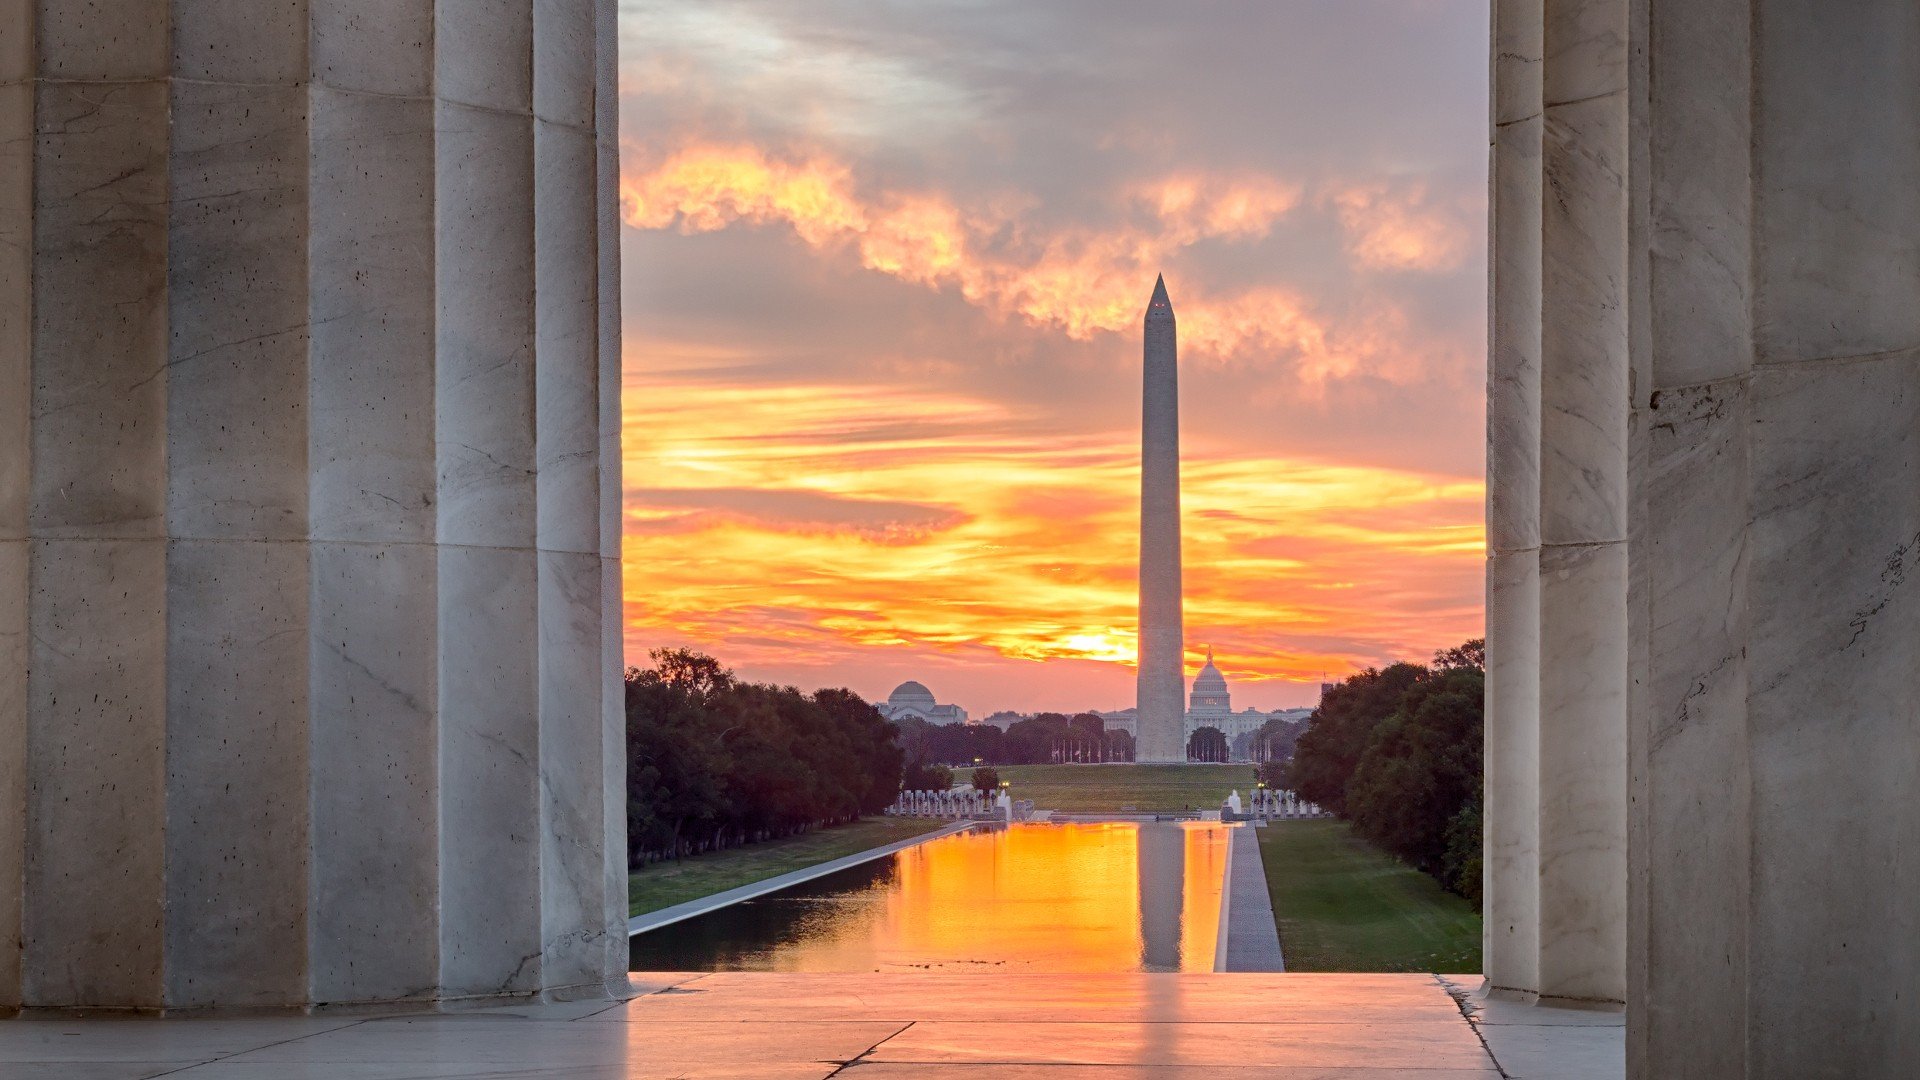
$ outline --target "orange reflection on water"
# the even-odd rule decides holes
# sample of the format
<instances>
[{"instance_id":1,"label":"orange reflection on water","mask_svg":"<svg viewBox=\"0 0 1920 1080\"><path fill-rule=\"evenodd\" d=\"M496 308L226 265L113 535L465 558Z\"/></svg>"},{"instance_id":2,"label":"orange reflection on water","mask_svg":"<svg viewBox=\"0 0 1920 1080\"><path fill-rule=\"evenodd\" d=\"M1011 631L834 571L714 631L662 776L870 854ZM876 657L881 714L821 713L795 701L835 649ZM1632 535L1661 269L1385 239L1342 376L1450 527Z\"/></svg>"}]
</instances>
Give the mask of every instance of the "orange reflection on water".
<instances>
[{"instance_id":1,"label":"orange reflection on water","mask_svg":"<svg viewBox=\"0 0 1920 1080\"><path fill-rule=\"evenodd\" d=\"M1222 826L1200 827L1189 826L1185 830L1182 957L1194 960L1182 963L1180 970L1212 971L1220 929L1220 918L1230 838L1230 832Z\"/></svg>"},{"instance_id":2,"label":"orange reflection on water","mask_svg":"<svg viewBox=\"0 0 1920 1080\"><path fill-rule=\"evenodd\" d=\"M1112 957L1135 958L1140 954L1141 928L1136 914L1138 833L1132 825L1072 824L1056 826L1017 826L1002 833L969 833L910 849L899 856L899 884L892 931L900 949L916 955L954 960L971 957L989 940L997 956L980 960L1001 965L1044 957L1052 970L1111 970Z\"/></svg>"},{"instance_id":3,"label":"orange reflection on water","mask_svg":"<svg viewBox=\"0 0 1920 1080\"><path fill-rule=\"evenodd\" d=\"M1213 970L1229 830L1216 823L1149 823L1026 824L941 838L900 852L890 870L866 884L818 896L771 897L683 924L682 937L709 939L714 945L701 956L680 955L675 966L725 970L852 971L915 969L1062 972Z\"/></svg>"}]
</instances>

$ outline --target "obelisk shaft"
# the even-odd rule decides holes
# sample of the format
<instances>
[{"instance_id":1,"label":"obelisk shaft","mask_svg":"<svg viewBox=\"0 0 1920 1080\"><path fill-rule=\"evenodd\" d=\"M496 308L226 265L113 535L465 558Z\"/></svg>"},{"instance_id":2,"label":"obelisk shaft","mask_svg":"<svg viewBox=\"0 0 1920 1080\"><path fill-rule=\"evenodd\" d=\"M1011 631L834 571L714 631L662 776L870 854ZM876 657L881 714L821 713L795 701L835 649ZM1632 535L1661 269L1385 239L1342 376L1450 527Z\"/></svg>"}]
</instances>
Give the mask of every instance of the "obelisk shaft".
<instances>
[{"instance_id":1,"label":"obelisk shaft","mask_svg":"<svg viewBox=\"0 0 1920 1080\"><path fill-rule=\"evenodd\" d=\"M1181 562L1177 356L1175 317L1162 279L1157 285L1145 316L1139 580L1136 760L1143 762L1184 762L1184 647Z\"/></svg>"}]
</instances>

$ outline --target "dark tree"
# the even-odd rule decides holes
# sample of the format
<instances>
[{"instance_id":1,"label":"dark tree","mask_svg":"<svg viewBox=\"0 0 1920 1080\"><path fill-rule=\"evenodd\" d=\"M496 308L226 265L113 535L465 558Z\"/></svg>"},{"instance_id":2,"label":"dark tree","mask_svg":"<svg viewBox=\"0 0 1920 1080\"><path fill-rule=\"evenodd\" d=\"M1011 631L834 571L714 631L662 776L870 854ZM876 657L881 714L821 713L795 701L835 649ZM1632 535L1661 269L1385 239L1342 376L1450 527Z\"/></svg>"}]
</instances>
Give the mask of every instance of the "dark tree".
<instances>
[{"instance_id":1,"label":"dark tree","mask_svg":"<svg viewBox=\"0 0 1920 1080\"><path fill-rule=\"evenodd\" d=\"M1485 672L1485 639L1471 639L1461 645L1436 653L1432 666L1437 670L1444 671L1460 669L1471 669Z\"/></svg>"},{"instance_id":2,"label":"dark tree","mask_svg":"<svg viewBox=\"0 0 1920 1080\"><path fill-rule=\"evenodd\" d=\"M1058 713L1041 713L1031 718L1015 722L1005 735L1005 759L1008 764L1044 764L1061 760L1068 724L1067 717Z\"/></svg>"},{"instance_id":3,"label":"dark tree","mask_svg":"<svg viewBox=\"0 0 1920 1080\"><path fill-rule=\"evenodd\" d=\"M909 716L893 721L899 733L897 741L906 760L932 760L931 743L936 727L919 718Z\"/></svg>"},{"instance_id":4,"label":"dark tree","mask_svg":"<svg viewBox=\"0 0 1920 1080\"><path fill-rule=\"evenodd\" d=\"M1336 813L1345 814L1347 784L1371 740L1374 729L1393 713L1403 693L1428 671L1424 666L1401 662L1380 670L1368 669L1329 689L1309 719L1308 729L1299 737L1287 774L1286 787Z\"/></svg>"},{"instance_id":5,"label":"dark tree","mask_svg":"<svg viewBox=\"0 0 1920 1080\"><path fill-rule=\"evenodd\" d=\"M1005 734L994 725L953 723L929 730L927 741L927 759L964 767L980 763L1000 763L1006 760Z\"/></svg>"},{"instance_id":6,"label":"dark tree","mask_svg":"<svg viewBox=\"0 0 1920 1080\"><path fill-rule=\"evenodd\" d=\"M1228 759L1229 747L1226 737L1220 729L1210 726L1201 726L1190 736L1187 746L1187 757L1188 761L1209 762L1223 762Z\"/></svg>"},{"instance_id":7,"label":"dark tree","mask_svg":"<svg viewBox=\"0 0 1920 1080\"><path fill-rule=\"evenodd\" d=\"M1079 762L1100 762L1110 760L1103 717L1090 712L1083 712L1069 718L1064 736L1064 760Z\"/></svg>"},{"instance_id":8,"label":"dark tree","mask_svg":"<svg viewBox=\"0 0 1920 1080\"><path fill-rule=\"evenodd\" d=\"M1253 760L1263 763L1273 762L1284 763L1293 756L1298 742L1307 727L1307 720L1293 721L1276 717L1266 721L1253 734L1249 747Z\"/></svg>"},{"instance_id":9,"label":"dark tree","mask_svg":"<svg viewBox=\"0 0 1920 1080\"><path fill-rule=\"evenodd\" d=\"M1377 728L1348 785L1346 807L1358 830L1373 843L1452 886L1446 865L1449 826L1466 805L1479 801L1482 767L1484 677L1478 668L1465 667L1440 670L1410 687L1393 713Z\"/></svg>"},{"instance_id":10,"label":"dark tree","mask_svg":"<svg viewBox=\"0 0 1920 1080\"><path fill-rule=\"evenodd\" d=\"M1358 834L1471 899L1478 900L1482 859L1480 835L1484 725L1484 641L1474 640L1436 654L1433 667L1403 663L1363 672L1330 689L1299 739L1281 785L1351 820ZM1262 779L1272 782L1263 766Z\"/></svg>"},{"instance_id":11,"label":"dark tree","mask_svg":"<svg viewBox=\"0 0 1920 1080\"><path fill-rule=\"evenodd\" d=\"M898 743L898 729L850 690L828 688L807 696L794 688L740 682L715 659L683 649L654 651L652 669L630 669L626 681L629 859L633 865L785 835L881 812L899 791L904 753Z\"/></svg>"},{"instance_id":12,"label":"dark tree","mask_svg":"<svg viewBox=\"0 0 1920 1080\"><path fill-rule=\"evenodd\" d=\"M901 790L914 791L940 791L949 790L953 784L953 773L944 765L926 763L922 760L907 763L903 775Z\"/></svg>"},{"instance_id":13,"label":"dark tree","mask_svg":"<svg viewBox=\"0 0 1920 1080\"><path fill-rule=\"evenodd\" d=\"M981 792L991 792L996 791L1000 783L997 771L991 767L983 766L973 770L971 777L971 784L974 789Z\"/></svg>"}]
</instances>

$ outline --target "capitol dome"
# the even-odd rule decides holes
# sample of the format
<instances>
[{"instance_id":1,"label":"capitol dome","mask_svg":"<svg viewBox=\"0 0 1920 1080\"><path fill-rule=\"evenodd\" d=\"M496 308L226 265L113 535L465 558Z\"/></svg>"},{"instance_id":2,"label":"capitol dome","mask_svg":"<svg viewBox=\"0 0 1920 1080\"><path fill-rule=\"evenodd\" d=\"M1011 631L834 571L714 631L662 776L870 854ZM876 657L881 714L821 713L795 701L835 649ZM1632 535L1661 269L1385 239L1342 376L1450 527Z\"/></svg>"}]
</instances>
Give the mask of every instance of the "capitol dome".
<instances>
[{"instance_id":1,"label":"capitol dome","mask_svg":"<svg viewBox=\"0 0 1920 1080\"><path fill-rule=\"evenodd\" d=\"M1211 648L1209 649L1207 662L1193 680L1192 688L1196 692L1212 692L1225 693L1227 689L1226 679L1214 664Z\"/></svg>"},{"instance_id":2,"label":"capitol dome","mask_svg":"<svg viewBox=\"0 0 1920 1080\"><path fill-rule=\"evenodd\" d=\"M916 681L909 680L896 687L888 697L888 704L897 707L907 707L931 711L935 706L936 700L928 688Z\"/></svg>"},{"instance_id":3,"label":"capitol dome","mask_svg":"<svg viewBox=\"0 0 1920 1080\"><path fill-rule=\"evenodd\" d=\"M1231 711L1231 700L1226 680L1214 663L1213 652L1210 646L1207 651L1207 662L1193 680L1189 702L1189 716L1212 720L1226 717Z\"/></svg>"}]
</instances>

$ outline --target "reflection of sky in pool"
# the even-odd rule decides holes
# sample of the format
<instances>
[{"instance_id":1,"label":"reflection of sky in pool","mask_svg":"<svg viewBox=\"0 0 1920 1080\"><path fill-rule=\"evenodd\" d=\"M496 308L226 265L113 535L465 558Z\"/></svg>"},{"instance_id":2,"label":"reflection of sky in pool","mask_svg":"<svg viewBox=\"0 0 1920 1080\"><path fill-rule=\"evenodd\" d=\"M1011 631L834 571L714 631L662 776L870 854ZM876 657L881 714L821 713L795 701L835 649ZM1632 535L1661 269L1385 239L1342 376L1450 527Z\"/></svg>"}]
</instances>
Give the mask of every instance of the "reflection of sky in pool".
<instances>
[{"instance_id":1,"label":"reflection of sky in pool","mask_svg":"<svg viewBox=\"0 0 1920 1080\"><path fill-rule=\"evenodd\" d=\"M1097 823L1089 824L1020 824L1004 830L965 833L932 841L880 860L631 938L633 970L881 971L922 969L1058 972L1212 970L1229 830L1211 823Z\"/></svg>"}]
</instances>

